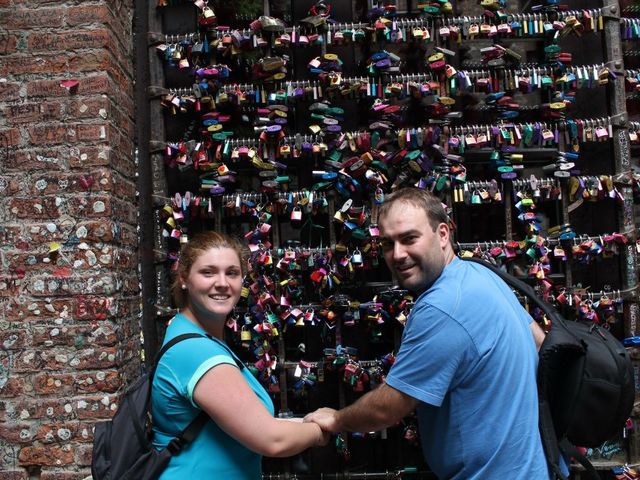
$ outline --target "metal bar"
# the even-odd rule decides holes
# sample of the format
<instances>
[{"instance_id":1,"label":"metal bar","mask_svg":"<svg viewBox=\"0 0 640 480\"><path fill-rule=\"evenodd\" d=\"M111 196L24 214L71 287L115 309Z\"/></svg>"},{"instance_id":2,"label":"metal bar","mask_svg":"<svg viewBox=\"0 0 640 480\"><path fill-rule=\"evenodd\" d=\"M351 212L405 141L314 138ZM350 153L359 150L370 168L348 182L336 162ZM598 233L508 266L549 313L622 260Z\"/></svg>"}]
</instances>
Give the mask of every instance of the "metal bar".
<instances>
[{"instance_id":1,"label":"metal bar","mask_svg":"<svg viewBox=\"0 0 640 480\"><path fill-rule=\"evenodd\" d=\"M156 302L156 284L154 260L154 250L156 242L154 236L154 225L159 219L158 212L153 209L152 191L152 166L149 160L150 152L149 142L151 137L151 131L150 120L151 116L147 94L147 87L150 83L149 72L149 53L147 44L143 42L134 42L135 60L135 101L137 109L136 135L137 139L137 185L139 208L139 261L141 276L141 298L145 300L142 305L142 328L144 339L144 352L146 361L151 362L155 357L158 341L156 326L156 316L154 306ZM149 17L155 9L150 7L148 2L144 0L135 0L135 19L134 26L136 38L145 38L149 29Z\"/></svg>"},{"instance_id":2,"label":"metal bar","mask_svg":"<svg viewBox=\"0 0 640 480\"><path fill-rule=\"evenodd\" d=\"M614 125L615 129L613 139L615 166L615 174L619 175L631 170L630 150L626 111L626 95L624 89L624 79L619 77L614 81L609 83L609 111L612 116L619 115L621 120ZM605 60L613 63L615 70L619 71L624 68L620 32L620 8L618 0L604 0L602 9L604 16ZM621 257L622 281L623 289L634 288L637 284L637 271L635 242L631 241L627 244ZM624 200L624 207L618 211L618 225L625 231L636 232L633 208L633 198L631 184L617 186ZM638 336L638 322L639 308L638 303L624 302L625 336Z\"/></svg>"}]
</instances>

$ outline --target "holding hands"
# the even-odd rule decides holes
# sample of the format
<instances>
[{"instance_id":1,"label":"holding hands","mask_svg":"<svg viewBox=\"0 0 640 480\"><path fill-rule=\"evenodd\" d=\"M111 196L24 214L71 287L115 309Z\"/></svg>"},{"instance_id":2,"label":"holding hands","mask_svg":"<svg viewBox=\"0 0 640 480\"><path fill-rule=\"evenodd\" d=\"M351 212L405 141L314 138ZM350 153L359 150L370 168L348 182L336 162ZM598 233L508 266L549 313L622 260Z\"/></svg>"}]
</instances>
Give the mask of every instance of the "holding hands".
<instances>
[{"instance_id":1,"label":"holding hands","mask_svg":"<svg viewBox=\"0 0 640 480\"><path fill-rule=\"evenodd\" d=\"M324 431L327 438L327 442L330 433L337 433L340 431L338 423L336 418L337 410L329 408L321 408L304 416L304 423L314 422Z\"/></svg>"}]
</instances>

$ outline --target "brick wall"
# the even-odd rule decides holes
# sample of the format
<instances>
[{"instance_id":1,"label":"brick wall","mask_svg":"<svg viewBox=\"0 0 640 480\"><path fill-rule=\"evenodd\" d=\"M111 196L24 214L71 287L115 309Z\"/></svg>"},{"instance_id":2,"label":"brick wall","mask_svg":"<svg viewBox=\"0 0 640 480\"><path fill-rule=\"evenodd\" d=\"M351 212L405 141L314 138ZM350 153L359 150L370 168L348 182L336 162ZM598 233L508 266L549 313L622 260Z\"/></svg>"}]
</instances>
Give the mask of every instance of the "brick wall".
<instances>
[{"instance_id":1,"label":"brick wall","mask_svg":"<svg viewBox=\"0 0 640 480\"><path fill-rule=\"evenodd\" d=\"M0 479L77 480L89 475L93 423L112 414L123 385L138 372L139 312L135 189L132 40L133 2L125 0L0 0L0 345ZM61 83L66 80L78 80L77 86L69 89Z\"/></svg>"}]
</instances>

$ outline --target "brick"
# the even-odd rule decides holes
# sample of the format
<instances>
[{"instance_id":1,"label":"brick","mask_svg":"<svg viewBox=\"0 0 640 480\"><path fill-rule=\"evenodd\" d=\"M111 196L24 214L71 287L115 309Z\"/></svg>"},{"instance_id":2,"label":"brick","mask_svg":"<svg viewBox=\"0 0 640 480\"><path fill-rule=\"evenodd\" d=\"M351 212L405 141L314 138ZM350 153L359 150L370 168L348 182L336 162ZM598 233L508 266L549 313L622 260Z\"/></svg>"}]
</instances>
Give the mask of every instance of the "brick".
<instances>
[{"instance_id":1,"label":"brick","mask_svg":"<svg viewBox=\"0 0 640 480\"><path fill-rule=\"evenodd\" d=\"M24 329L18 330L2 329L0 332L0 344L5 351L12 350L23 349L29 345L29 336L28 332Z\"/></svg>"},{"instance_id":2,"label":"brick","mask_svg":"<svg viewBox=\"0 0 640 480\"><path fill-rule=\"evenodd\" d=\"M133 228L123 225L121 231L121 242L123 245L134 246L138 246L138 235L137 231Z\"/></svg>"},{"instance_id":3,"label":"brick","mask_svg":"<svg viewBox=\"0 0 640 480\"><path fill-rule=\"evenodd\" d=\"M111 368L116 365L116 357L117 349L112 347L88 348L79 349L56 347L44 350L26 349L16 353L14 360L13 372L22 372L27 373L42 370L48 370L59 371L65 369L74 369L81 370Z\"/></svg>"},{"instance_id":4,"label":"brick","mask_svg":"<svg viewBox=\"0 0 640 480\"><path fill-rule=\"evenodd\" d=\"M92 463L92 445L80 444L75 448L75 464L81 466L90 467Z\"/></svg>"},{"instance_id":5,"label":"brick","mask_svg":"<svg viewBox=\"0 0 640 480\"><path fill-rule=\"evenodd\" d=\"M0 226L0 242L4 245L16 242L14 241L22 235L22 225L17 225L5 224Z\"/></svg>"},{"instance_id":6,"label":"brick","mask_svg":"<svg viewBox=\"0 0 640 480\"><path fill-rule=\"evenodd\" d=\"M110 112L112 108L110 100L106 96L102 96L94 97L75 98L71 101L67 102L66 107L66 113L65 118L69 120L82 119L88 118L97 120L102 119L104 120L110 117Z\"/></svg>"},{"instance_id":7,"label":"brick","mask_svg":"<svg viewBox=\"0 0 640 480\"><path fill-rule=\"evenodd\" d=\"M25 470L5 470L0 465L0 477L4 480L29 480L29 473ZM0 0L0 6L2 1Z\"/></svg>"},{"instance_id":8,"label":"brick","mask_svg":"<svg viewBox=\"0 0 640 480\"><path fill-rule=\"evenodd\" d=\"M52 144L63 144L69 142L76 142L76 137L75 130L72 125L48 123L49 124L31 126L28 129L29 140L31 144L37 145Z\"/></svg>"},{"instance_id":9,"label":"brick","mask_svg":"<svg viewBox=\"0 0 640 480\"><path fill-rule=\"evenodd\" d=\"M67 51L83 49L110 47L112 51L113 49L111 38L111 33L106 29L91 29L93 30L76 31L60 33L46 33L30 34L28 41L28 50L33 53L52 51Z\"/></svg>"},{"instance_id":10,"label":"brick","mask_svg":"<svg viewBox=\"0 0 640 480\"><path fill-rule=\"evenodd\" d=\"M63 248L68 245L73 244L71 237L76 222L68 218L60 222L34 223L30 224L25 227L23 238L33 247L47 244L51 242L57 242L61 243ZM41 257L48 256L49 252L40 250Z\"/></svg>"},{"instance_id":11,"label":"brick","mask_svg":"<svg viewBox=\"0 0 640 480\"><path fill-rule=\"evenodd\" d=\"M66 159L69 158L69 154L70 148L66 146L57 146L59 147L41 148L30 148L27 150L18 149L11 152L10 157L1 167L7 172L29 172L41 170L54 171L68 168Z\"/></svg>"},{"instance_id":12,"label":"brick","mask_svg":"<svg viewBox=\"0 0 640 480\"><path fill-rule=\"evenodd\" d=\"M84 242L110 242L115 240L119 240L119 225L114 222L103 220L96 221L51 223L36 223L28 225L22 238L28 239L29 243L38 245L54 241L62 241L64 247L72 247Z\"/></svg>"},{"instance_id":13,"label":"brick","mask_svg":"<svg viewBox=\"0 0 640 480\"><path fill-rule=\"evenodd\" d=\"M1 318L9 322L19 323L22 328L25 328L24 322L35 321L40 322L51 319L62 321L67 321L72 318L72 313L75 309L75 300L71 299L45 299L47 300L18 299L14 298L0 304L0 310Z\"/></svg>"},{"instance_id":14,"label":"brick","mask_svg":"<svg viewBox=\"0 0 640 480\"><path fill-rule=\"evenodd\" d=\"M118 130L122 134L130 138L134 138L135 134L135 126L132 118L127 111L121 108L115 107L110 110L110 118L112 118L112 123Z\"/></svg>"},{"instance_id":15,"label":"brick","mask_svg":"<svg viewBox=\"0 0 640 480\"><path fill-rule=\"evenodd\" d=\"M68 422L58 422L44 423L39 425L35 434L35 439L43 444L60 443L66 443L70 441L77 441L86 442L92 438L92 425L76 421L70 421Z\"/></svg>"},{"instance_id":16,"label":"brick","mask_svg":"<svg viewBox=\"0 0 640 480\"><path fill-rule=\"evenodd\" d=\"M14 275L10 275L0 274L0 302L4 298L8 298L18 296L22 294L24 289L22 282L19 277Z\"/></svg>"},{"instance_id":17,"label":"brick","mask_svg":"<svg viewBox=\"0 0 640 480\"><path fill-rule=\"evenodd\" d=\"M60 193L77 193L88 192L92 193L99 192L108 192L114 190L112 173L108 170L104 169L100 169L90 173L85 174L77 173L67 173L57 172L31 176L31 193L35 195L48 195Z\"/></svg>"},{"instance_id":18,"label":"brick","mask_svg":"<svg viewBox=\"0 0 640 480\"><path fill-rule=\"evenodd\" d=\"M89 198L85 197L73 197L69 199L69 213L74 217L78 218L83 217L88 219L91 218L110 218L114 212L113 208L113 204L116 200L112 198L104 196L93 195ZM121 218L121 212L118 210L118 217Z\"/></svg>"},{"instance_id":19,"label":"brick","mask_svg":"<svg viewBox=\"0 0 640 480\"><path fill-rule=\"evenodd\" d=\"M79 146L75 155L71 156L69 159L69 166L74 169L83 169L89 167L104 166L108 166L112 165L117 157L117 153L113 148L108 145L102 145L98 146Z\"/></svg>"},{"instance_id":20,"label":"brick","mask_svg":"<svg viewBox=\"0 0 640 480\"><path fill-rule=\"evenodd\" d=\"M25 381L24 377L10 376L5 383L0 383L0 397L5 398L19 397L23 396L28 393L26 387ZM3 369L0 367L0 371Z\"/></svg>"},{"instance_id":21,"label":"brick","mask_svg":"<svg viewBox=\"0 0 640 480\"><path fill-rule=\"evenodd\" d=\"M7 251L4 258L5 262L4 268L2 270L4 274L15 273L19 274L22 273L23 277L30 271L36 271L42 267L37 264L43 261L44 257L48 256L48 253L12 249Z\"/></svg>"},{"instance_id":22,"label":"brick","mask_svg":"<svg viewBox=\"0 0 640 480\"><path fill-rule=\"evenodd\" d=\"M137 189L136 184L118 173L114 173L111 182L111 190L117 198L130 199L134 199L136 194Z\"/></svg>"},{"instance_id":23,"label":"brick","mask_svg":"<svg viewBox=\"0 0 640 480\"><path fill-rule=\"evenodd\" d=\"M67 8L65 14L65 25L69 27L91 26L100 25L108 25L113 18L112 14L106 5L102 4L87 5L73 6Z\"/></svg>"},{"instance_id":24,"label":"brick","mask_svg":"<svg viewBox=\"0 0 640 480\"><path fill-rule=\"evenodd\" d=\"M14 355L12 369L12 373L23 373L36 372L42 370L45 365L45 361L38 350L32 349L21 349Z\"/></svg>"},{"instance_id":25,"label":"brick","mask_svg":"<svg viewBox=\"0 0 640 480\"><path fill-rule=\"evenodd\" d=\"M74 462L74 449L68 444L63 446L50 446L42 447L38 446L21 448L19 455L19 464L23 466L34 465L45 466L43 465L51 466L72 465Z\"/></svg>"},{"instance_id":26,"label":"brick","mask_svg":"<svg viewBox=\"0 0 640 480\"><path fill-rule=\"evenodd\" d=\"M17 52L18 39L18 35L12 33L4 32L0 34L0 54L4 55L8 55Z\"/></svg>"},{"instance_id":27,"label":"brick","mask_svg":"<svg viewBox=\"0 0 640 480\"><path fill-rule=\"evenodd\" d=\"M77 320L103 320L111 317L117 314L118 310L114 298L104 297L93 297L84 295L80 295L75 299L76 301L74 315Z\"/></svg>"},{"instance_id":28,"label":"brick","mask_svg":"<svg viewBox=\"0 0 640 480\"><path fill-rule=\"evenodd\" d=\"M63 14L64 12L62 8L57 7L55 8L39 8L36 10L21 8L16 8L8 10L4 15L3 22L5 26L9 26L13 30L20 30L40 28L54 28L63 26Z\"/></svg>"},{"instance_id":29,"label":"brick","mask_svg":"<svg viewBox=\"0 0 640 480\"><path fill-rule=\"evenodd\" d=\"M84 348L87 346L107 346L114 345L117 340L117 335L112 326L105 322L96 325L90 324L65 326L67 325L43 325L35 326L33 334L32 343L35 346L41 345L46 347L72 345L76 348Z\"/></svg>"},{"instance_id":30,"label":"brick","mask_svg":"<svg viewBox=\"0 0 640 480\"><path fill-rule=\"evenodd\" d=\"M6 149L11 147L15 147L19 145L21 141L21 137L20 132L17 128L9 128L7 129L0 129L0 165L5 161L10 153Z\"/></svg>"},{"instance_id":31,"label":"brick","mask_svg":"<svg viewBox=\"0 0 640 480\"><path fill-rule=\"evenodd\" d=\"M76 133L76 140L82 142L91 142L102 141L111 139L111 128L109 125L101 124L77 124L75 129Z\"/></svg>"},{"instance_id":32,"label":"brick","mask_svg":"<svg viewBox=\"0 0 640 480\"><path fill-rule=\"evenodd\" d=\"M20 84L16 82L0 81L0 98L5 102L12 102L20 99Z\"/></svg>"},{"instance_id":33,"label":"brick","mask_svg":"<svg viewBox=\"0 0 640 480\"><path fill-rule=\"evenodd\" d=\"M35 56L24 54L9 55L4 57L2 64L0 64L0 76L17 76L27 74L41 74L53 72L64 72L67 68L67 55L43 56Z\"/></svg>"},{"instance_id":34,"label":"brick","mask_svg":"<svg viewBox=\"0 0 640 480\"><path fill-rule=\"evenodd\" d=\"M90 470L83 471L77 472L66 472L42 470L40 477L40 480L86 480L87 478L91 478L91 474Z\"/></svg>"},{"instance_id":35,"label":"brick","mask_svg":"<svg viewBox=\"0 0 640 480\"><path fill-rule=\"evenodd\" d=\"M94 276L78 275L68 278L57 278L50 275L39 275L30 277L27 282L26 287L31 294L38 297L55 295L60 296L83 294L110 295L116 292L120 287L120 281L117 281L114 275L106 272L102 272Z\"/></svg>"},{"instance_id":36,"label":"brick","mask_svg":"<svg viewBox=\"0 0 640 480\"><path fill-rule=\"evenodd\" d=\"M36 97L44 97L49 98L60 96L70 96L69 91L65 88L60 86L60 82L69 78L61 78L53 80L38 80L30 81L27 85L27 95L29 98ZM75 77L79 82L75 95L94 94L108 94L112 92L110 85L110 80L106 74L92 75L88 74L85 76Z\"/></svg>"},{"instance_id":37,"label":"brick","mask_svg":"<svg viewBox=\"0 0 640 480\"><path fill-rule=\"evenodd\" d=\"M81 393L90 393L94 394L105 393L115 393L122 385L121 375L116 371L100 371L89 373L81 372L65 374L55 374L49 373L36 375L34 381L34 390L37 394L44 395L69 395Z\"/></svg>"},{"instance_id":38,"label":"brick","mask_svg":"<svg viewBox=\"0 0 640 480\"><path fill-rule=\"evenodd\" d=\"M22 187L21 183L15 175L11 176L7 175L0 175L0 195L9 196L15 195L21 191Z\"/></svg>"},{"instance_id":39,"label":"brick","mask_svg":"<svg viewBox=\"0 0 640 480\"><path fill-rule=\"evenodd\" d=\"M17 423L0 423L0 438L2 438L6 441L16 444L27 444L32 442L36 436L36 429L33 424L22 422Z\"/></svg>"},{"instance_id":40,"label":"brick","mask_svg":"<svg viewBox=\"0 0 640 480\"><path fill-rule=\"evenodd\" d=\"M10 124L33 123L39 121L48 121L61 118L62 112L62 104L55 102L47 102L35 103L31 102L29 103L23 103L7 106L3 110L4 115Z\"/></svg>"},{"instance_id":41,"label":"brick","mask_svg":"<svg viewBox=\"0 0 640 480\"><path fill-rule=\"evenodd\" d=\"M11 214L18 218L43 219L52 219L59 218L62 214L60 209L63 204L57 205L57 199L49 197L47 198L39 198L13 197L9 203L9 207Z\"/></svg>"},{"instance_id":42,"label":"brick","mask_svg":"<svg viewBox=\"0 0 640 480\"><path fill-rule=\"evenodd\" d=\"M118 227L115 222L97 221L92 221L90 222L83 222L79 223L75 233L75 235L81 238L85 241L93 242L97 241L102 242L110 242L118 238Z\"/></svg>"},{"instance_id":43,"label":"brick","mask_svg":"<svg viewBox=\"0 0 640 480\"><path fill-rule=\"evenodd\" d=\"M113 61L108 51L103 50L79 53L68 53L52 55L43 55L17 54L5 56L3 61L0 65L0 76L18 76L26 74L59 74L65 72L73 74L75 73L111 70Z\"/></svg>"},{"instance_id":44,"label":"brick","mask_svg":"<svg viewBox=\"0 0 640 480\"><path fill-rule=\"evenodd\" d=\"M19 5L23 5L27 7L31 7L44 5L49 4L59 4L61 0L13 0L14 5L18 6Z\"/></svg>"},{"instance_id":45,"label":"brick","mask_svg":"<svg viewBox=\"0 0 640 480\"><path fill-rule=\"evenodd\" d=\"M129 270L134 268L138 263L138 256L136 252L126 250L122 249L116 249L114 257L114 266L122 270Z\"/></svg>"}]
</instances>

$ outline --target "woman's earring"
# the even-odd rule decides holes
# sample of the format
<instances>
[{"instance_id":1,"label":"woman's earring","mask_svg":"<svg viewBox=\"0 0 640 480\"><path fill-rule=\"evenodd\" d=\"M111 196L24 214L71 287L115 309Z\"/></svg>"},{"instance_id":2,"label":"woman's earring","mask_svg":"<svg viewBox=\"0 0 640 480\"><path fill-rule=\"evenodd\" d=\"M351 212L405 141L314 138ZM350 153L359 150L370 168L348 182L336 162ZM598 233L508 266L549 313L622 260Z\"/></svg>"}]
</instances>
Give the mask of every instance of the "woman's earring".
<instances>
[{"instance_id":1,"label":"woman's earring","mask_svg":"<svg viewBox=\"0 0 640 480\"><path fill-rule=\"evenodd\" d=\"M184 290L188 289L187 288L186 284L182 284L181 288Z\"/></svg>"}]
</instances>

